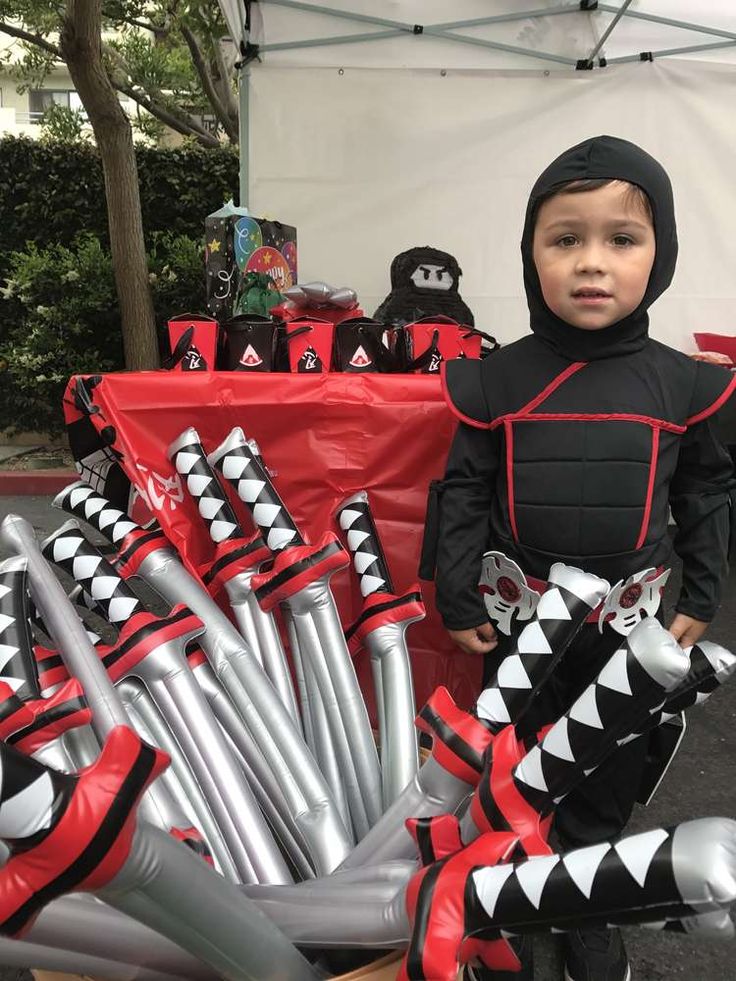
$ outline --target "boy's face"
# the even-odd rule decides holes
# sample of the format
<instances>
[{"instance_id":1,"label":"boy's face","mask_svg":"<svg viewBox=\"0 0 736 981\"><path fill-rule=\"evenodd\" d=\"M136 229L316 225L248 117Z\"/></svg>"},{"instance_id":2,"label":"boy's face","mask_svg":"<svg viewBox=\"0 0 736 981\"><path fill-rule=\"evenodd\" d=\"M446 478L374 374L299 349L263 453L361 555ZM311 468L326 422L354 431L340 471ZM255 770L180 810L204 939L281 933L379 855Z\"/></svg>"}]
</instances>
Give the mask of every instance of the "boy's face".
<instances>
[{"instance_id":1,"label":"boy's face","mask_svg":"<svg viewBox=\"0 0 736 981\"><path fill-rule=\"evenodd\" d=\"M545 302L552 312L572 326L585 330L600 330L626 317L638 307L646 291L655 255L655 236L652 222L643 205L631 191L631 185L618 181L592 191L558 194L543 203L536 220L533 243L533 256Z\"/></svg>"}]
</instances>

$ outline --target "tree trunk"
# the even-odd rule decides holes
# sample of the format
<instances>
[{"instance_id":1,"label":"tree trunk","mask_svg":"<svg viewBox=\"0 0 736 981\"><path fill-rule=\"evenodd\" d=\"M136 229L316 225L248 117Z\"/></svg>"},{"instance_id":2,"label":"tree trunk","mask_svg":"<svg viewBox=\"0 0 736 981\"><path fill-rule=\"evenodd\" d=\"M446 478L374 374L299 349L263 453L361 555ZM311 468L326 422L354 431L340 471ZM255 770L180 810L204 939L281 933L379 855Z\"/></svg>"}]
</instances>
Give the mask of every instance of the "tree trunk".
<instances>
[{"instance_id":1,"label":"tree trunk","mask_svg":"<svg viewBox=\"0 0 736 981\"><path fill-rule=\"evenodd\" d=\"M71 76L91 123L103 165L113 268L121 315L123 341L126 367L134 369L157 368L159 361L153 307L149 284L142 221L137 168L130 123L121 106L103 65L101 37L101 0L67 0L60 43Z\"/></svg>"}]
</instances>

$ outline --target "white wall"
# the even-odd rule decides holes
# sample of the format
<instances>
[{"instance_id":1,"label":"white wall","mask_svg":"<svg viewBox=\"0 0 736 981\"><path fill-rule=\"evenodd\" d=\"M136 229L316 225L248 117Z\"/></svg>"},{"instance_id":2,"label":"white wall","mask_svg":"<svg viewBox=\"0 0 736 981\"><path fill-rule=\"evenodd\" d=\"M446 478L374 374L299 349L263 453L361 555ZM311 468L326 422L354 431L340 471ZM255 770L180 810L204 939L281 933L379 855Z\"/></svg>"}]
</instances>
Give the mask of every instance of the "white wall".
<instances>
[{"instance_id":1,"label":"white wall","mask_svg":"<svg viewBox=\"0 0 736 981\"><path fill-rule=\"evenodd\" d=\"M736 334L736 196L735 184L736 134L734 115L736 77L731 66L681 60L624 65L593 72L472 70L394 69L284 67L266 60L251 70L251 208L253 213L285 220L298 226L300 280L318 279L354 287L369 314L389 290L389 263L395 254L413 245L431 244L456 254L464 271L460 289L480 325L507 343L527 329L518 247L527 192L540 170L563 149L593 134L608 133L639 142L666 166L674 185L681 246L676 282L652 310L653 335L684 350L692 350L694 329Z\"/></svg>"}]
</instances>

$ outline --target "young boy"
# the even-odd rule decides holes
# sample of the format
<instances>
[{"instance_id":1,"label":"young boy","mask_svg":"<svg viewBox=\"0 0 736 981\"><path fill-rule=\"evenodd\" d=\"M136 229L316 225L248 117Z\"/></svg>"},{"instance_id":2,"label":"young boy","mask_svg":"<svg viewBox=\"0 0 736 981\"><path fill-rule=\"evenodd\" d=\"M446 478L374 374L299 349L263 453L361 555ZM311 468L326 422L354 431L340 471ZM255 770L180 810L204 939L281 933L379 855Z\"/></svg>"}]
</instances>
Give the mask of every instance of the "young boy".
<instances>
[{"instance_id":1,"label":"young boy","mask_svg":"<svg viewBox=\"0 0 736 981\"><path fill-rule=\"evenodd\" d=\"M559 560L601 576L613 584L637 572L666 564L671 548L667 530L669 505L677 525L674 547L683 560L683 584L670 630L684 647L697 642L716 611L727 561L732 462L714 434L711 418L736 388L736 377L723 368L700 363L648 337L648 308L669 285L675 268L677 243L671 186L665 170L637 145L602 135L563 152L539 177L529 199L521 248L532 333L481 362L460 361L447 364L445 395L460 421L439 491L436 563L437 607L452 638L463 651L493 656L493 669L503 654L505 637L496 634L477 588L483 553L490 548L507 554L531 577L545 581L550 565ZM563 850L616 838L627 823L637 795L647 748L642 738L622 748L557 808L555 827ZM597 673L612 647L601 648L597 622L585 626L523 723L528 729L556 719ZM566 977L571 981L625 981L631 974L619 932L599 931L565 935Z\"/></svg>"}]
</instances>

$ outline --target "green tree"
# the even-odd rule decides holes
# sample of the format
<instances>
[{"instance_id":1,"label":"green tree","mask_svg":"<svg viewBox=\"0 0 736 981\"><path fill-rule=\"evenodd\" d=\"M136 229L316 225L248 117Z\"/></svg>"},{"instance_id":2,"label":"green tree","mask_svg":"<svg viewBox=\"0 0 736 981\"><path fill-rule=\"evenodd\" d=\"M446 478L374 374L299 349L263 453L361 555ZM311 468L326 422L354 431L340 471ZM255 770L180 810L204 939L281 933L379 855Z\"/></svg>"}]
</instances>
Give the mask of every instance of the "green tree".
<instances>
[{"instance_id":1,"label":"green tree","mask_svg":"<svg viewBox=\"0 0 736 981\"><path fill-rule=\"evenodd\" d=\"M221 40L228 32L217 3L210 0L102 0L100 7L103 63L112 88L134 101L140 113L134 123L147 134L156 134L156 124L165 126L206 146L214 146L223 140L238 142L238 112L234 75ZM8 61L8 69L22 88L39 87L56 64L66 61L60 40L65 14L65 3L55 0L0 0L0 31L17 40L23 53L18 61Z\"/></svg>"}]
</instances>

